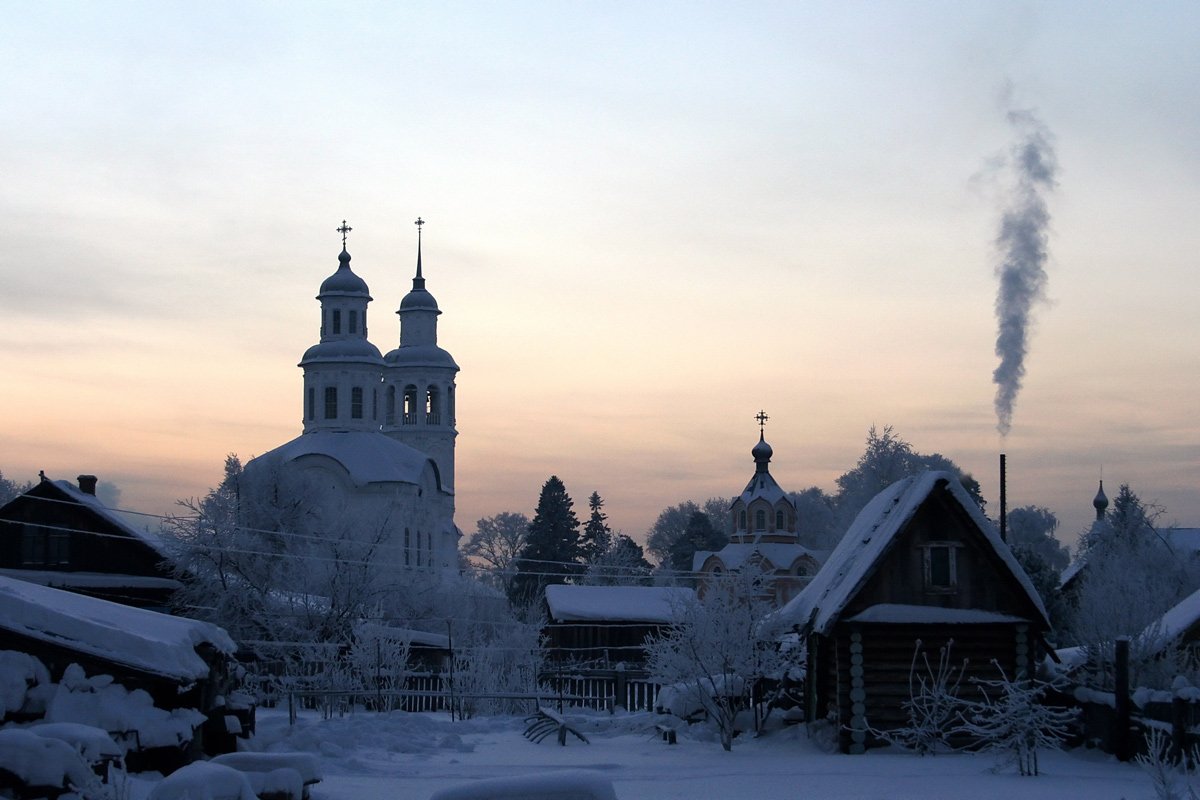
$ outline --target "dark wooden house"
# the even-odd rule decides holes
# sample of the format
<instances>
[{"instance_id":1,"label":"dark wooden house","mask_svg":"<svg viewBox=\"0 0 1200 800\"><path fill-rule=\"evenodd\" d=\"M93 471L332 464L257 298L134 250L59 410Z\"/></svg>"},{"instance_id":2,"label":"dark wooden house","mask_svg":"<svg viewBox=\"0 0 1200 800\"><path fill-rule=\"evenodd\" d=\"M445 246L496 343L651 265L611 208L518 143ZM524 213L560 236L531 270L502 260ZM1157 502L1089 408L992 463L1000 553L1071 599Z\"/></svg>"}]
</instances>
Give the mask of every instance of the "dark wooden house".
<instances>
[{"instance_id":1,"label":"dark wooden house","mask_svg":"<svg viewBox=\"0 0 1200 800\"><path fill-rule=\"evenodd\" d=\"M655 634L671 624L685 605L695 600L695 593L691 588L549 585L545 590L547 621L545 632L547 658L558 664L573 664L607 668L622 663L633 668L642 665L646 659L643 646L647 635Z\"/></svg>"},{"instance_id":2,"label":"dark wooden house","mask_svg":"<svg viewBox=\"0 0 1200 800\"><path fill-rule=\"evenodd\" d=\"M0 574L138 607L165 610L174 591L180 587L167 565L168 555L154 534L137 526L103 504L95 495L96 477L83 474L76 485L66 481L43 479L29 490L0 508Z\"/></svg>"},{"instance_id":3,"label":"dark wooden house","mask_svg":"<svg viewBox=\"0 0 1200 800\"><path fill-rule=\"evenodd\" d=\"M919 674L926 675L925 658L936 671L941 650L949 647L949 663L964 670L961 695L977 694L979 689L969 678L999 679L999 669L1011 678L1030 671L1037 662L1049 619L1037 592L993 526L951 473L928 472L896 482L878 495L865 507L810 585L777 614L781 622L793 625L807 643L806 716L808 723L832 722L844 751L861 752L874 741L870 732L903 726L908 720L902 704L911 697L910 676L914 663Z\"/></svg>"}]
</instances>

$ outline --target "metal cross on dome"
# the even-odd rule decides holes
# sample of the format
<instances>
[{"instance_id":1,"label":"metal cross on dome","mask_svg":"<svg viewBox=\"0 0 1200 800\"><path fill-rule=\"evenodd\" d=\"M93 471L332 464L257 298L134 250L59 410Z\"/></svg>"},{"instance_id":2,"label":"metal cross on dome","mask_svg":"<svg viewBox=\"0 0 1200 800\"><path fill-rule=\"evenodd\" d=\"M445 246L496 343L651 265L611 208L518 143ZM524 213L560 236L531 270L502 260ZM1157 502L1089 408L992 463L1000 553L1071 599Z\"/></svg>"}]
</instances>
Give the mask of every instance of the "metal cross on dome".
<instances>
[{"instance_id":1,"label":"metal cross on dome","mask_svg":"<svg viewBox=\"0 0 1200 800\"><path fill-rule=\"evenodd\" d=\"M760 436L765 434L765 424L769 417L764 410L760 410L755 417L760 426Z\"/></svg>"},{"instance_id":2,"label":"metal cross on dome","mask_svg":"<svg viewBox=\"0 0 1200 800\"><path fill-rule=\"evenodd\" d=\"M352 229L349 225L348 227L346 220L343 220L341 226L335 230L342 234L343 246L344 250L346 246L347 235Z\"/></svg>"}]
</instances>

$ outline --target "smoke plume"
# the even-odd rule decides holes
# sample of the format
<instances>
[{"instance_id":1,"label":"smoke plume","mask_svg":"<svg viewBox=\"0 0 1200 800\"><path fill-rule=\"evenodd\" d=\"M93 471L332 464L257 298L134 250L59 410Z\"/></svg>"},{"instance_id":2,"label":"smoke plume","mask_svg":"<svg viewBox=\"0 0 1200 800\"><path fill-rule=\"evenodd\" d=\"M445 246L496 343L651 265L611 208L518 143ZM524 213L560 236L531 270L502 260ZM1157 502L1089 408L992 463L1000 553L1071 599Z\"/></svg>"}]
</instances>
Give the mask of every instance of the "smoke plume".
<instances>
[{"instance_id":1,"label":"smoke plume","mask_svg":"<svg viewBox=\"0 0 1200 800\"><path fill-rule=\"evenodd\" d=\"M997 430L1005 437L1011 428L1013 408L1024 377L1032 310L1035 303L1045 298L1048 229L1050 218L1044 197L1055 185L1056 161L1050 131L1029 111L1008 111L1007 117L1018 137L1007 162L1015 181L1006 202L996 242L1001 261L996 269L999 285L995 306L998 328L995 351L1001 362L992 375L997 387L994 404L997 417Z\"/></svg>"}]
</instances>

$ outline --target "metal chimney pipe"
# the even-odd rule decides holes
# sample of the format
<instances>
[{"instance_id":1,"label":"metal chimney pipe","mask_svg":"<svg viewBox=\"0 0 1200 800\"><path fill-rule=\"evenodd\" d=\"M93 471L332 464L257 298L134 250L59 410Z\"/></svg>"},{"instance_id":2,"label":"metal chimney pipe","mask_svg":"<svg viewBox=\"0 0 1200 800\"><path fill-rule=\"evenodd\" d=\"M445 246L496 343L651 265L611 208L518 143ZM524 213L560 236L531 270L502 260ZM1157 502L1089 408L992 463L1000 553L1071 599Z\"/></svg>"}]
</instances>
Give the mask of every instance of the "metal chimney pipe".
<instances>
[{"instance_id":1,"label":"metal chimney pipe","mask_svg":"<svg viewBox=\"0 0 1200 800\"><path fill-rule=\"evenodd\" d=\"M1007 542L1007 510L1006 487L1006 454L1000 453L1000 497L999 528L1001 541Z\"/></svg>"}]
</instances>

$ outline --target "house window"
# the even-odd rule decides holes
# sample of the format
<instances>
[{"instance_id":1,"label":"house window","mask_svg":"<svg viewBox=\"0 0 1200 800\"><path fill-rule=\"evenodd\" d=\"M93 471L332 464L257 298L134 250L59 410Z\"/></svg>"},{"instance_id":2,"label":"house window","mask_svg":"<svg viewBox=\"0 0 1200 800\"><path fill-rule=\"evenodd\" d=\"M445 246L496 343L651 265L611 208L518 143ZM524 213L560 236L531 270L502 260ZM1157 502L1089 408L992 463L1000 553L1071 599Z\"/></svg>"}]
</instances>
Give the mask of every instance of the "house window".
<instances>
[{"instance_id":1,"label":"house window","mask_svg":"<svg viewBox=\"0 0 1200 800\"><path fill-rule=\"evenodd\" d=\"M47 558L46 562L48 566L66 566L70 564L70 532L55 530L50 532L48 543Z\"/></svg>"},{"instance_id":2,"label":"house window","mask_svg":"<svg viewBox=\"0 0 1200 800\"><path fill-rule=\"evenodd\" d=\"M353 387L351 397L351 417L354 419L363 419L363 389L360 387Z\"/></svg>"},{"instance_id":3,"label":"house window","mask_svg":"<svg viewBox=\"0 0 1200 800\"><path fill-rule=\"evenodd\" d=\"M760 509L756 511L755 518L755 531L762 531L766 529L766 515L765 511Z\"/></svg>"},{"instance_id":4,"label":"house window","mask_svg":"<svg viewBox=\"0 0 1200 800\"><path fill-rule=\"evenodd\" d=\"M781 510L777 510L775 514L775 530L783 530L785 526L784 519L784 512Z\"/></svg>"},{"instance_id":5,"label":"house window","mask_svg":"<svg viewBox=\"0 0 1200 800\"><path fill-rule=\"evenodd\" d=\"M337 387L326 387L324 399L324 419L336 419L338 415Z\"/></svg>"},{"instance_id":6,"label":"house window","mask_svg":"<svg viewBox=\"0 0 1200 800\"><path fill-rule=\"evenodd\" d=\"M334 309L332 312L332 334L341 334L341 313L339 309Z\"/></svg>"},{"instance_id":7,"label":"house window","mask_svg":"<svg viewBox=\"0 0 1200 800\"><path fill-rule=\"evenodd\" d=\"M957 584L956 553L957 543L932 543L924 547L924 581L926 590L932 592L955 592Z\"/></svg>"},{"instance_id":8,"label":"house window","mask_svg":"<svg viewBox=\"0 0 1200 800\"><path fill-rule=\"evenodd\" d=\"M43 566L45 562L45 543L40 531L36 525L24 524L22 527L21 558L23 566Z\"/></svg>"}]
</instances>

